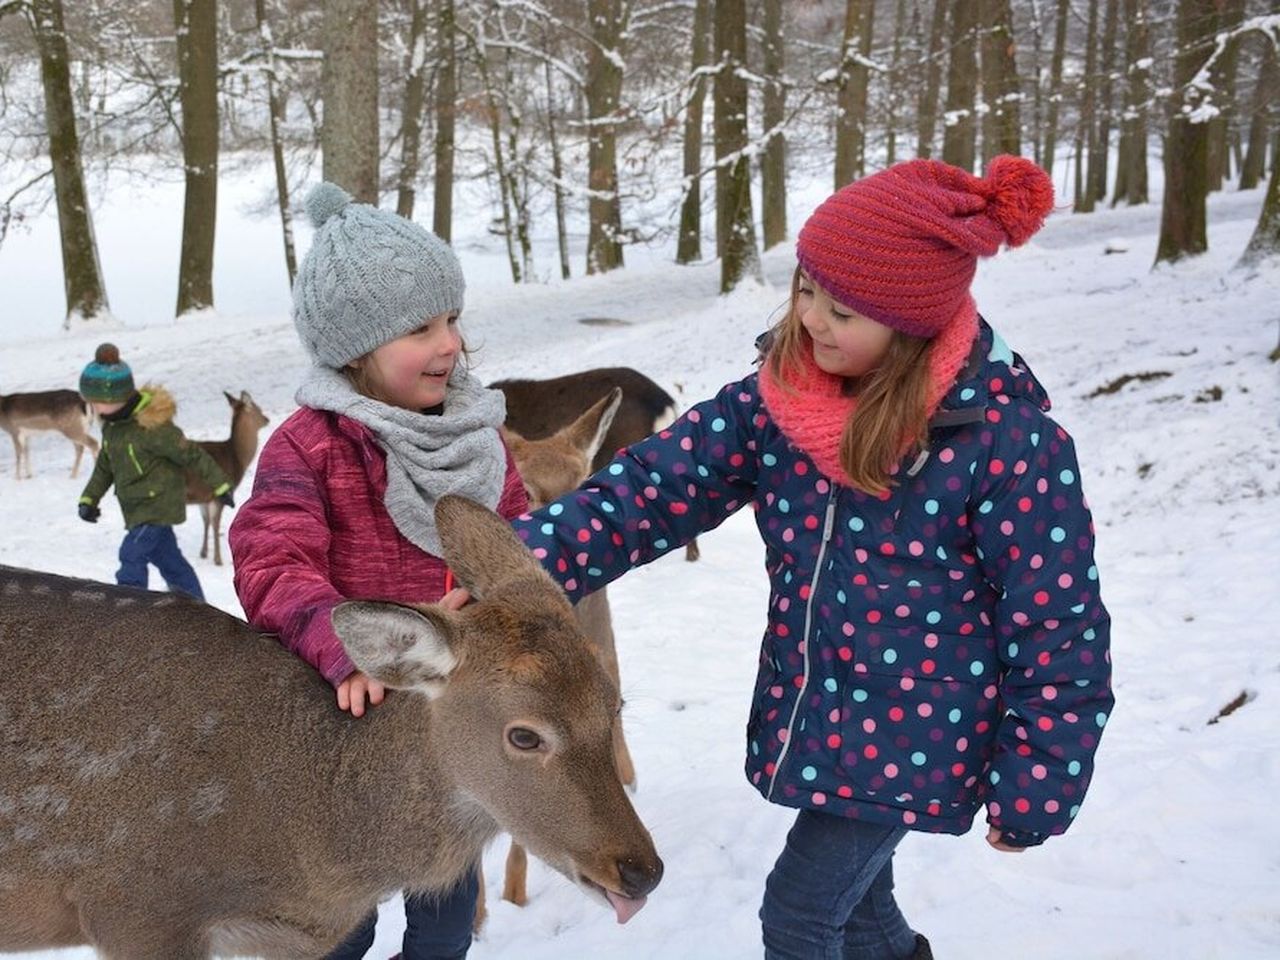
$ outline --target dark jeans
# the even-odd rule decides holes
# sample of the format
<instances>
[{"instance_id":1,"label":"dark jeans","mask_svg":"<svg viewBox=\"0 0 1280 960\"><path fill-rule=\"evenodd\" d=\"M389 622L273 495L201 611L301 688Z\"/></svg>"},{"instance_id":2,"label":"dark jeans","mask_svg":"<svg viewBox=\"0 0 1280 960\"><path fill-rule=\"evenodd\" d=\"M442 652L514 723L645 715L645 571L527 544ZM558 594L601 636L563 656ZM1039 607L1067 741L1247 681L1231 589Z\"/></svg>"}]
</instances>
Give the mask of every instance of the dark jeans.
<instances>
[{"instance_id":1,"label":"dark jeans","mask_svg":"<svg viewBox=\"0 0 1280 960\"><path fill-rule=\"evenodd\" d=\"M893 897L892 856L906 829L873 824L805 809L799 813L768 881L760 913L766 960L903 960L913 955L916 937L902 916Z\"/></svg>"},{"instance_id":2,"label":"dark jeans","mask_svg":"<svg viewBox=\"0 0 1280 960\"><path fill-rule=\"evenodd\" d=\"M407 925L402 946L402 960L463 960L469 949L479 887L477 873L473 870L459 885L442 895L405 896L405 909ZM374 941L377 910L367 916L339 947L328 955L324 960L360 960Z\"/></svg>"},{"instance_id":3,"label":"dark jeans","mask_svg":"<svg viewBox=\"0 0 1280 960\"><path fill-rule=\"evenodd\" d=\"M194 570L181 553L172 527L166 525L140 524L128 530L119 550L120 567L115 575L118 584L146 589L148 585L148 563L155 565L171 591L178 591L203 601L204 596Z\"/></svg>"}]
</instances>

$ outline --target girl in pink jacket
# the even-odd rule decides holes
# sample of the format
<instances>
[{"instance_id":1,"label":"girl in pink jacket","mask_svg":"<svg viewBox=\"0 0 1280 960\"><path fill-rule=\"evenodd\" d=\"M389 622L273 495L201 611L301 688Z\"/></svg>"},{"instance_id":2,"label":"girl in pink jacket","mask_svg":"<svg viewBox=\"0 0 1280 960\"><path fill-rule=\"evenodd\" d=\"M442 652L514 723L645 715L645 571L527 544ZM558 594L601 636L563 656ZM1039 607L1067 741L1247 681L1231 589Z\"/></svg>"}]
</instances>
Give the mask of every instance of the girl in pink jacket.
<instances>
[{"instance_id":1,"label":"girl in pink jacket","mask_svg":"<svg viewBox=\"0 0 1280 960\"><path fill-rule=\"evenodd\" d=\"M464 283L457 257L444 241L395 214L356 202L333 184L320 184L305 201L317 233L294 282L294 322L314 364L296 395L301 408L282 424L262 449L251 497L240 510L229 532L237 593L248 619L312 665L336 690L337 705L357 717L383 701L384 688L355 669L330 625L331 609L348 598L436 603L447 593L447 571L433 517L435 500L445 493L460 493L512 519L528 507L523 485L497 430L506 416L503 395L480 384L467 370L458 319L463 306ZM478 889L476 875L440 898L407 897L403 960L439 960L466 956ZM362 958L374 938L373 914L327 960Z\"/></svg>"}]
</instances>

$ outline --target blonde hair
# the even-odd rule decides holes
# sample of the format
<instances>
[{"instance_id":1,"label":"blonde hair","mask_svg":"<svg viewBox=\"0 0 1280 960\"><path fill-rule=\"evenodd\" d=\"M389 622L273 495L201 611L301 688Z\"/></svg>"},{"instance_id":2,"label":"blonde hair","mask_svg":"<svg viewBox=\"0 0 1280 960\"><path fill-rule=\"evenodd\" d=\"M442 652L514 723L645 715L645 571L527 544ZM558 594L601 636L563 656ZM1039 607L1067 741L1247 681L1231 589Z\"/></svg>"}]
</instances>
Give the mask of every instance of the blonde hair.
<instances>
[{"instance_id":1,"label":"blonde hair","mask_svg":"<svg viewBox=\"0 0 1280 960\"><path fill-rule=\"evenodd\" d=\"M923 449L927 443L929 411L927 406L932 340L910 336L895 330L882 363L864 376L846 381L849 392L857 398L857 405L843 428L839 449L840 465L854 487L868 494L881 495L894 485L891 472L904 455ZM813 342L800 320L797 304L801 270L797 267L792 279L790 305L772 332L772 338L765 361L774 380L785 391L796 393L794 379L813 352Z\"/></svg>"}]
</instances>

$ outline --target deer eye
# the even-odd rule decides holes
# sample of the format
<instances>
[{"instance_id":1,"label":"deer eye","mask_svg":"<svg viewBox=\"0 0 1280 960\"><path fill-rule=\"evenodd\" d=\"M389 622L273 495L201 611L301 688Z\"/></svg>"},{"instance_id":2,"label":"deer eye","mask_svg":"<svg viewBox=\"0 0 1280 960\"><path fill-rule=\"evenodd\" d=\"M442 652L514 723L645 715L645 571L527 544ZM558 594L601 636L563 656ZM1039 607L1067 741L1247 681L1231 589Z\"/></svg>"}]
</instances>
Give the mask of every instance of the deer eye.
<instances>
[{"instance_id":1,"label":"deer eye","mask_svg":"<svg viewBox=\"0 0 1280 960\"><path fill-rule=\"evenodd\" d=\"M511 745L518 750L525 751L537 750L542 744L542 739L535 731L522 727L514 727L508 731L507 738Z\"/></svg>"}]
</instances>

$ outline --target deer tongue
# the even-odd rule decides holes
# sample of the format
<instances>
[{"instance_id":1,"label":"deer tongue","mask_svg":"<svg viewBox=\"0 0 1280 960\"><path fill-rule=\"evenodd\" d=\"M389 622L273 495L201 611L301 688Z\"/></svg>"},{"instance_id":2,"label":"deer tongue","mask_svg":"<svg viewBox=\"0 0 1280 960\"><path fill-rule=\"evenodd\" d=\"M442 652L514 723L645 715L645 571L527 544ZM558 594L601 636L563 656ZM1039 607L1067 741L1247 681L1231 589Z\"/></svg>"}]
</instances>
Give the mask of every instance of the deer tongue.
<instances>
[{"instance_id":1,"label":"deer tongue","mask_svg":"<svg viewBox=\"0 0 1280 960\"><path fill-rule=\"evenodd\" d=\"M606 889L605 893L610 904L614 907L618 923L624 924L642 909L647 901L646 897L628 898Z\"/></svg>"}]
</instances>

